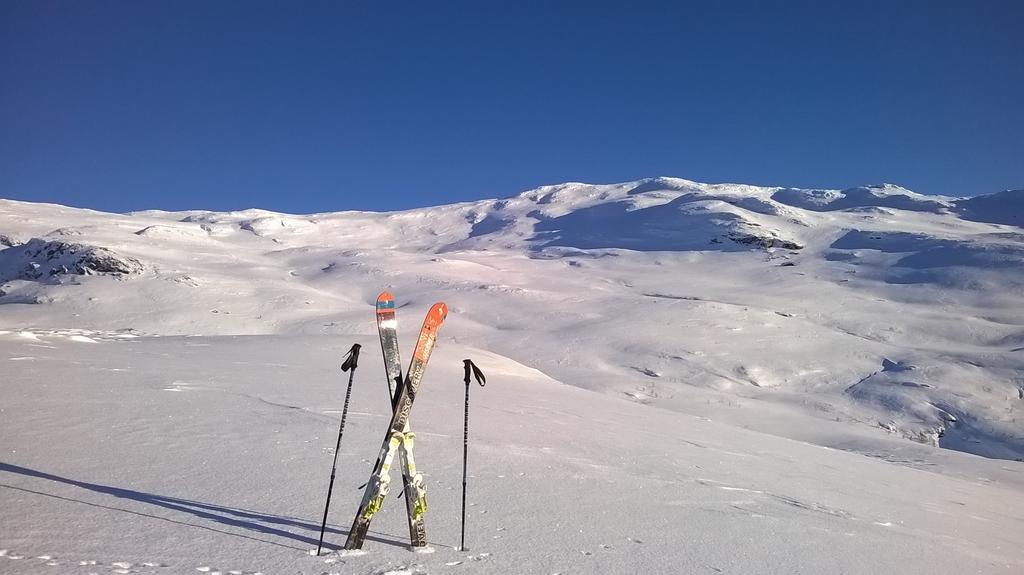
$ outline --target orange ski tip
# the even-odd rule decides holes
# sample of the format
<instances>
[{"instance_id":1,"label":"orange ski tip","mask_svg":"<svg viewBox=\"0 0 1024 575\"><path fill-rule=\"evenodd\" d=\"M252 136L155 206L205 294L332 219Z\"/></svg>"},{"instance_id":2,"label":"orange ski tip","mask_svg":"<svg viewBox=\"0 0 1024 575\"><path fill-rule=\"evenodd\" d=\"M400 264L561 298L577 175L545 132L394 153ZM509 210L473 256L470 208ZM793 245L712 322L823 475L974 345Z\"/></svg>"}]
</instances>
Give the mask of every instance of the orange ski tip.
<instances>
[{"instance_id":1,"label":"orange ski tip","mask_svg":"<svg viewBox=\"0 0 1024 575\"><path fill-rule=\"evenodd\" d=\"M394 300L393 296L389 291L385 290L380 293L377 297L377 301L383 301Z\"/></svg>"}]
</instances>

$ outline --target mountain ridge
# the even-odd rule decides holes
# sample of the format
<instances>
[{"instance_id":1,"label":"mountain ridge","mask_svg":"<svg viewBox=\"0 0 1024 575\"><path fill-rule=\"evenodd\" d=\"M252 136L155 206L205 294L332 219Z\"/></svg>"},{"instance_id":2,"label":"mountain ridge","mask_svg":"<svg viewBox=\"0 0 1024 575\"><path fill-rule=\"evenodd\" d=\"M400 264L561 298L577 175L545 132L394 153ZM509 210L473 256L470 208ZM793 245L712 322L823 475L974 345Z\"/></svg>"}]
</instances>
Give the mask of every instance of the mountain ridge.
<instances>
[{"instance_id":1,"label":"mountain ridge","mask_svg":"<svg viewBox=\"0 0 1024 575\"><path fill-rule=\"evenodd\" d=\"M804 188L789 186L767 186L725 182L719 183L707 183L671 176L655 176L620 183L598 184L574 181L542 185L506 196L416 207L390 211L364 210L340 210L305 213L273 211L254 206L236 210L214 211L197 208L169 210L154 208L148 208L119 212L109 212L92 208L72 206L55 203L20 200L0 197L0 202L53 206L65 209L124 215L151 215L179 213L190 214L216 213L221 214L242 214L248 212L299 217L321 216L342 213L396 213L450 206L476 204L480 202L497 202L514 198L533 196L574 186L595 188L602 187L633 186L635 193L642 193L643 187L650 186L653 191L693 188L702 190L718 188L760 190L793 190L799 192L843 192L866 189L891 189L909 193L918 198L931 199L938 201L961 202L1005 194L1012 196L1018 201L1024 196L1024 188L1014 188L963 196L950 196L918 193L894 183L869 184L847 188Z\"/></svg>"}]
</instances>

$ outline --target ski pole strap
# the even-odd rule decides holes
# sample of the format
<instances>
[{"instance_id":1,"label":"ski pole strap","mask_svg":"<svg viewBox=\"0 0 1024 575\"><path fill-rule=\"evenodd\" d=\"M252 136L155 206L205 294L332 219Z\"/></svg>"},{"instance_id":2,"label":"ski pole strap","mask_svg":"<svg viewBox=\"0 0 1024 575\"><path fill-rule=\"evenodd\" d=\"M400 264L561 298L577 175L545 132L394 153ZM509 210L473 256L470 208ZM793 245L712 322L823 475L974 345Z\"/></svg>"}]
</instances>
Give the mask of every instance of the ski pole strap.
<instances>
[{"instance_id":1,"label":"ski pole strap","mask_svg":"<svg viewBox=\"0 0 1024 575\"><path fill-rule=\"evenodd\" d=\"M464 383L469 386L471 373L481 387L485 386L486 382L486 378L482 371L469 359L464 359Z\"/></svg>"},{"instance_id":2,"label":"ski pole strap","mask_svg":"<svg viewBox=\"0 0 1024 575\"><path fill-rule=\"evenodd\" d=\"M348 352L344 361L341 367L342 371L346 372L350 370L355 370L357 366L358 358L361 345L357 343L355 343Z\"/></svg>"}]
</instances>

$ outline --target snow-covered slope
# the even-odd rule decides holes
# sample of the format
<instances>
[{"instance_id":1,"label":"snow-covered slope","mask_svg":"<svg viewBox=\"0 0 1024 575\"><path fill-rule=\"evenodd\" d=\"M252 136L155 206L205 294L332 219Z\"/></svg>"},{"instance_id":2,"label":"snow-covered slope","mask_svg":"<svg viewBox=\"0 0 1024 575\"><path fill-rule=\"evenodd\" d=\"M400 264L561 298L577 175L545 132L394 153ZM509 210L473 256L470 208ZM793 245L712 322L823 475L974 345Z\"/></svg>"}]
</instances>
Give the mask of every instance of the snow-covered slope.
<instances>
[{"instance_id":1,"label":"snow-covered slope","mask_svg":"<svg viewBox=\"0 0 1024 575\"><path fill-rule=\"evenodd\" d=\"M802 190L702 184L672 177L611 185L564 184L539 188L510 198L391 213L347 212L298 216L263 211L109 214L45 205L3 202L0 232L23 243L0 251L3 327L130 329L161 334L347 333L364 329L365 307L383 287L410 303L449 299L460 326L458 337L535 367L564 382L690 413L709 401L757 406L716 415L770 432L802 437L800 429L783 429L774 414L751 417L747 411L798 410L827 419L858 422L921 441L998 457L1024 457L1024 433L1016 418L1024 388L1024 264L1024 229L1004 224L1019 215L1023 191L960 200L924 196L890 185L842 190Z\"/></svg>"},{"instance_id":2,"label":"snow-covered slope","mask_svg":"<svg viewBox=\"0 0 1024 575\"><path fill-rule=\"evenodd\" d=\"M993 503L1020 500L1021 462L983 460L958 451L1015 461L1024 452L1024 234L1020 191L963 199L923 196L890 184L844 190L795 190L657 178L612 185L565 184L536 188L513 197L390 213L346 212L294 216L263 211L112 214L0 199L0 330L10 381L3 401L14 411L0 430L17 454L4 458L12 486L45 493L44 485L62 484L60 498L123 496L132 513L178 513L281 543L315 513L321 476L310 477L246 526L240 510L254 504L201 462L239 461L228 452L202 456L194 448L230 449L241 424L219 420L266 419L281 437L256 433L258 460L239 465L251 491L290 486L294 474L262 458L323 472L338 396L332 363L351 340L373 344L372 301L382 288L394 291L405 331L432 302L444 299L452 310L438 349L442 356L414 417L444 445L459 443L459 398L431 401L431 390L457 395L461 354L481 359L496 388L483 428L481 492L529 506L524 518L501 521L516 509L492 501L491 556L417 558L419 570L456 572L455 560L480 572L624 571L640 551L649 570L780 572L942 571L952 562L974 570L1014 572L1024 564L1018 551L1023 509ZM856 569L819 551L756 569L757 559L819 527L812 543L849 553L890 548ZM977 521L950 536L959 542L947 551L928 501L966 496ZM423 439L424 459L436 471L434 497L453 497L459 456ZM345 454L372 459L386 404L365 408ZM712 561L722 540L752 542L764 528L774 533L748 555ZM403 562L401 554L369 559L344 558L356 572L383 572ZM177 458L163 470L136 470L165 439ZM182 500L221 501L216 520L182 510ZM126 472L111 475L119 456L97 452L105 436L127 452ZM101 423L115 396L131 409L114 428ZM281 570L311 572L332 567L312 558L297 567L265 560ZM70 430L53 431L83 402L91 406ZM904 566L896 558L907 547L932 557ZM41 389L53 395L54 415L39 419ZM892 535L892 513L915 520L903 535ZM384 393L369 370L362 402ZM448 500L436 517L443 534L453 528ZM152 409L185 424L186 430L156 424ZM565 554L528 528L539 521ZM355 502L341 501L336 519L343 527ZM738 495L708 506L717 488ZM522 469L541 484L509 481ZM21 491L12 504L31 506L36 500ZM676 517L699 517L692 529L673 522ZM61 456L61 432L77 447ZM585 518L608 512L591 532ZM48 510L57 517L69 509L66 500ZM211 351L192 362L194 345ZM52 521L50 537L67 537ZM849 451L820 450L791 440ZM352 486L366 479L357 465ZM516 494L539 494L527 505ZM715 540L700 539L708 523ZM18 528L37 529L23 516Z\"/></svg>"},{"instance_id":3,"label":"snow-covered slope","mask_svg":"<svg viewBox=\"0 0 1024 575\"><path fill-rule=\"evenodd\" d=\"M814 446L561 385L531 369L491 353L448 340L438 345L413 413L418 468L426 474L429 506L426 518L431 554L408 552L404 502L391 497L374 522L362 554L339 553L387 422L388 399L383 368L371 350L374 335L139 337L117 332L37 330L0 334L0 361L7 365L2 390L0 481L0 572L13 574L178 573L609 573L1019 573L1024 564L1024 486L1019 463L993 461L885 437L865 455ZM367 345L357 376L341 449L327 537L329 556L313 558L345 388L339 358L354 339ZM461 363L470 356L488 371L488 386L472 390L467 551L459 551L463 393ZM422 305L400 309L400 328L407 347ZM457 315L441 331L462 339Z\"/></svg>"}]
</instances>

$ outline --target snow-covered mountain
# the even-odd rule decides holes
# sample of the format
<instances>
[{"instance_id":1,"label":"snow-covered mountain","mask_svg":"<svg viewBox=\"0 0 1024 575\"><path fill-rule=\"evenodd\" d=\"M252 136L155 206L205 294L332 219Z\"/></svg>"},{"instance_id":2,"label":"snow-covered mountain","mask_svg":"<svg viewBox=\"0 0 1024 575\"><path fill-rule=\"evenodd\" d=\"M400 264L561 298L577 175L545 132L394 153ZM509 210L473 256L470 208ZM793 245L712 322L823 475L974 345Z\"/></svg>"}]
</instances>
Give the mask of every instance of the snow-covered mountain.
<instances>
[{"instance_id":1,"label":"snow-covered mountain","mask_svg":"<svg viewBox=\"0 0 1024 575\"><path fill-rule=\"evenodd\" d=\"M47 205L3 202L1 230L9 247L0 253L4 327L123 329L162 334L365 333L365 307L380 289L390 288L408 303L450 300L460 339L505 355L567 383L686 412L703 412L693 404L733 400L749 406L735 421L785 435L802 435L745 413L794 408L833 420L853 421L925 442L997 457L1024 458L1024 427L1016 418L1024 388L1024 230L1011 224L1021 218L1024 190L962 200L925 196L891 185L839 190L807 190L702 184L670 177L611 185L565 184L538 188L513 197L392 213L346 212L297 216L262 211L107 214Z\"/></svg>"},{"instance_id":2,"label":"snow-covered mountain","mask_svg":"<svg viewBox=\"0 0 1024 575\"><path fill-rule=\"evenodd\" d=\"M1021 462L984 460L933 447L1010 460L1024 457L1024 190L963 199L926 196L890 184L841 190L810 190L702 183L664 177L610 185L571 183L537 188L512 197L388 213L356 212L292 215L254 209L227 213L198 211L116 214L0 199L0 331L20 385L60 390L59 384L45 381L48 370L73 379L73 368L31 362L30 344L50 347L88 364L89 353L67 342L107 342L92 353L117 359L151 379L161 370L187 370L166 389L191 390L204 375L155 357L189 352L189 342L206 341L240 366L255 352L288 364L333 362L327 342L352 339L373 343L372 302L381 289L394 291L406 330L433 301L445 300L452 309L438 348L476 354L498 388L504 376L517 382L505 405L530 421L496 415L484 432L495 457L546 457L544 437L581 420L569 440L582 441L604 422L623 432L606 453L572 454L603 470L617 467L646 436L701 443L704 421L713 419L716 454L671 453L718 470L710 484L737 487L720 478L750 467L722 463L723 452L751 455L745 444L856 473L863 454L906 465L932 465L950 478L988 477L1003 489L1020 489ZM323 398L311 392L223 383L215 388L324 414ZM794 440L858 453L847 463L792 447ZM225 382L232 368L215 354L196 361ZM744 493L774 493L785 502L782 484L742 486ZM535 562L479 569L536 571L545 565ZM1024 563L1016 551L993 562L1013 570ZM807 506L836 518L823 493ZM523 425L549 429L517 439L506 436ZM1012 515L1000 529L1021 532L1021 515ZM424 413L439 416L443 408L425 402ZM438 366L437 372L457 381L456 371ZM369 458L375 445L351 447ZM852 506L875 491L836 504ZM354 431L365 440L382 430ZM294 374L282 369L275 377L290 381ZM780 480L773 470L758 481Z\"/></svg>"}]
</instances>

